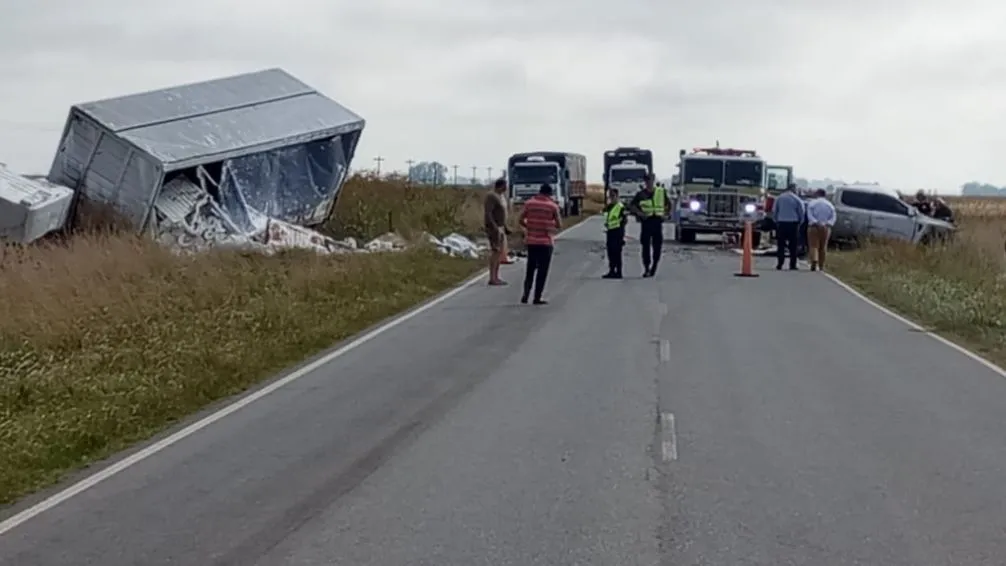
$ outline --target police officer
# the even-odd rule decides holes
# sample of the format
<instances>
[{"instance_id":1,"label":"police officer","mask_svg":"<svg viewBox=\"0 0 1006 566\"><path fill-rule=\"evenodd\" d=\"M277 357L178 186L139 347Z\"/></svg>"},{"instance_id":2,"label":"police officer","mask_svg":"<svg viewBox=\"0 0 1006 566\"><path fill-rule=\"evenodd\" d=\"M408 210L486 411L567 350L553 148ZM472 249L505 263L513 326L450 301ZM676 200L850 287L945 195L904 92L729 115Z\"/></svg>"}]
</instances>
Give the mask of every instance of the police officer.
<instances>
[{"instance_id":1,"label":"police officer","mask_svg":"<svg viewBox=\"0 0 1006 566\"><path fill-rule=\"evenodd\" d=\"M662 226L668 211L668 202L666 191L663 187L654 187L654 180L653 175L649 174L643 187L635 196L629 206L630 210L637 218L641 224L640 241L642 248L642 260L644 271L643 277L654 277L660 260L663 240Z\"/></svg>"},{"instance_id":2,"label":"police officer","mask_svg":"<svg viewBox=\"0 0 1006 566\"><path fill-rule=\"evenodd\" d=\"M619 193L617 189L610 189L608 203L604 210L606 241L606 248L609 268L608 273L602 277L606 279L622 279L622 254L625 238L625 227L628 221L626 208L619 198Z\"/></svg>"}]
</instances>

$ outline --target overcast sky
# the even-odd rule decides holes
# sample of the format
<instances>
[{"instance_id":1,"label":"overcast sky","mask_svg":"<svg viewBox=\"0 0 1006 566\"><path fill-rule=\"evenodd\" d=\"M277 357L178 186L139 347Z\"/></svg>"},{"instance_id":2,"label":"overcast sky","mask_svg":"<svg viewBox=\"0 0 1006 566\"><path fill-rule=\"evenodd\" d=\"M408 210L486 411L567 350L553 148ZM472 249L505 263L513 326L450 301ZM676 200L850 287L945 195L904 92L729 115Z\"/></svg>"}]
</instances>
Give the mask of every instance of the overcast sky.
<instances>
[{"instance_id":1,"label":"overcast sky","mask_svg":"<svg viewBox=\"0 0 1006 566\"><path fill-rule=\"evenodd\" d=\"M70 104L279 65L365 117L368 122L354 167L373 166L372 157L385 156L385 168L405 169L406 159L437 160L470 173L472 165L501 167L510 153L534 149L567 150L587 154L590 176L599 178L602 151L622 144L653 148L658 176L671 176L677 149L715 143L757 149L771 162L794 165L799 176L876 180L898 187L951 189L970 179L1006 185L1006 3L999 0L720 0L699 3L664 0L237 0L93 0L5 2L0 27L0 159L20 171L47 171Z\"/></svg>"}]
</instances>

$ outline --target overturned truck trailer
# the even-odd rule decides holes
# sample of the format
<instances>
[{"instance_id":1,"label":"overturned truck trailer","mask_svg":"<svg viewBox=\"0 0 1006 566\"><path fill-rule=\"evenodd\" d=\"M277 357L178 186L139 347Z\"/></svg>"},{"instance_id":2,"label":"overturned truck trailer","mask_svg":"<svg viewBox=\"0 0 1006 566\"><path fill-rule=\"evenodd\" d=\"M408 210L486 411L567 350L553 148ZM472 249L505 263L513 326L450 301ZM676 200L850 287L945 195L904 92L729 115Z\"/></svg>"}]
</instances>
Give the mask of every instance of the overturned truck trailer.
<instances>
[{"instance_id":1,"label":"overturned truck trailer","mask_svg":"<svg viewBox=\"0 0 1006 566\"><path fill-rule=\"evenodd\" d=\"M182 223L185 232L204 230L233 235L249 235L267 232L270 219L309 227L323 223L331 214L366 122L359 116L278 68L72 106L48 180L74 189L77 210L93 204L108 206L133 226L152 235ZM215 219L216 227L206 227L207 218ZM198 228L196 216L206 221Z\"/></svg>"}]
</instances>

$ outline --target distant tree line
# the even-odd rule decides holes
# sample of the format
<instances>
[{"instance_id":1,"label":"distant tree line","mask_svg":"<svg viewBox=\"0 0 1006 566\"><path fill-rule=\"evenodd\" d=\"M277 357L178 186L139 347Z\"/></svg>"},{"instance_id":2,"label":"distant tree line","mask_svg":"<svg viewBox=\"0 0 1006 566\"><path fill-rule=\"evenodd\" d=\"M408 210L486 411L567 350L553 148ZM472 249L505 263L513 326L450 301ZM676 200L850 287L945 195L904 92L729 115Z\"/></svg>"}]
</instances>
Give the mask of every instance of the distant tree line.
<instances>
[{"instance_id":1,"label":"distant tree line","mask_svg":"<svg viewBox=\"0 0 1006 566\"><path fill-rule=\"evenodd\" d=\"M963 184L961 188L962 195L967 196L1002 196L1006 197L1006 187L995 186L995 185L973 181Z\"/></svg>"},{"instance_id":2,"label":"distant tree line","mask_svg":"<svg viewBox=\"0 0 1006 566\"><path fill-rule=\"evenodd\" d=\"M960 186L962 196L999 196L1006 197L1006 186L998 186L990 184L973 181L964 184ZM825 188L831 185L839 185L847 183L843 180L829 179L813 179L797 178L794 183L799 187L805 189L812 189ZM877 185L880 183L872 182L855 181L854 184L870 184Z\"/></svg>"}]
</instances>

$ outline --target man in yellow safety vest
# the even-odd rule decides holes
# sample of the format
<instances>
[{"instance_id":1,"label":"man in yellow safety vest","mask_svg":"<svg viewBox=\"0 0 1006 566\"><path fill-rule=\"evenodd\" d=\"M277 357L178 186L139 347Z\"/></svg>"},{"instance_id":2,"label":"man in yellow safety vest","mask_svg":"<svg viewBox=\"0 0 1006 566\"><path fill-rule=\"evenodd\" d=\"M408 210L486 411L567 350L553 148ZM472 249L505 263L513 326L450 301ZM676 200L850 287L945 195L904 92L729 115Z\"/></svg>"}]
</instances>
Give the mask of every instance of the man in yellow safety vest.
<instances>
[{"instance_id":1,"label":"man in yellow safety vest","mask_svg":"<svg viewBox=\"0 0 1006 566\"><path fill-rule=\"evenodd\" d=\"M628 221L626 208L619 198L619 193L617 189L610 189L608 203L604 210L606 241L606 248L609 268L608 273L602 277L606 279L622 279L622 254L625 238L625 227Z\"/></svg>"},{"instance_id":2,"label":"man in yellow safety vest","mask_svg":"<svg viewBox=\"0 0 1006 566\"><path fill-rule=\"evenodd\" d=\"M668 201L666 191L663 187L654 187L654 179L652 173L647 176L645 184L632 200L629 206L630 210L637 218L641 224L640 241L642 248L643 277L654 277L660 260L663 240L663 223L668 214Z\"/></svg>"}]
</instances>

